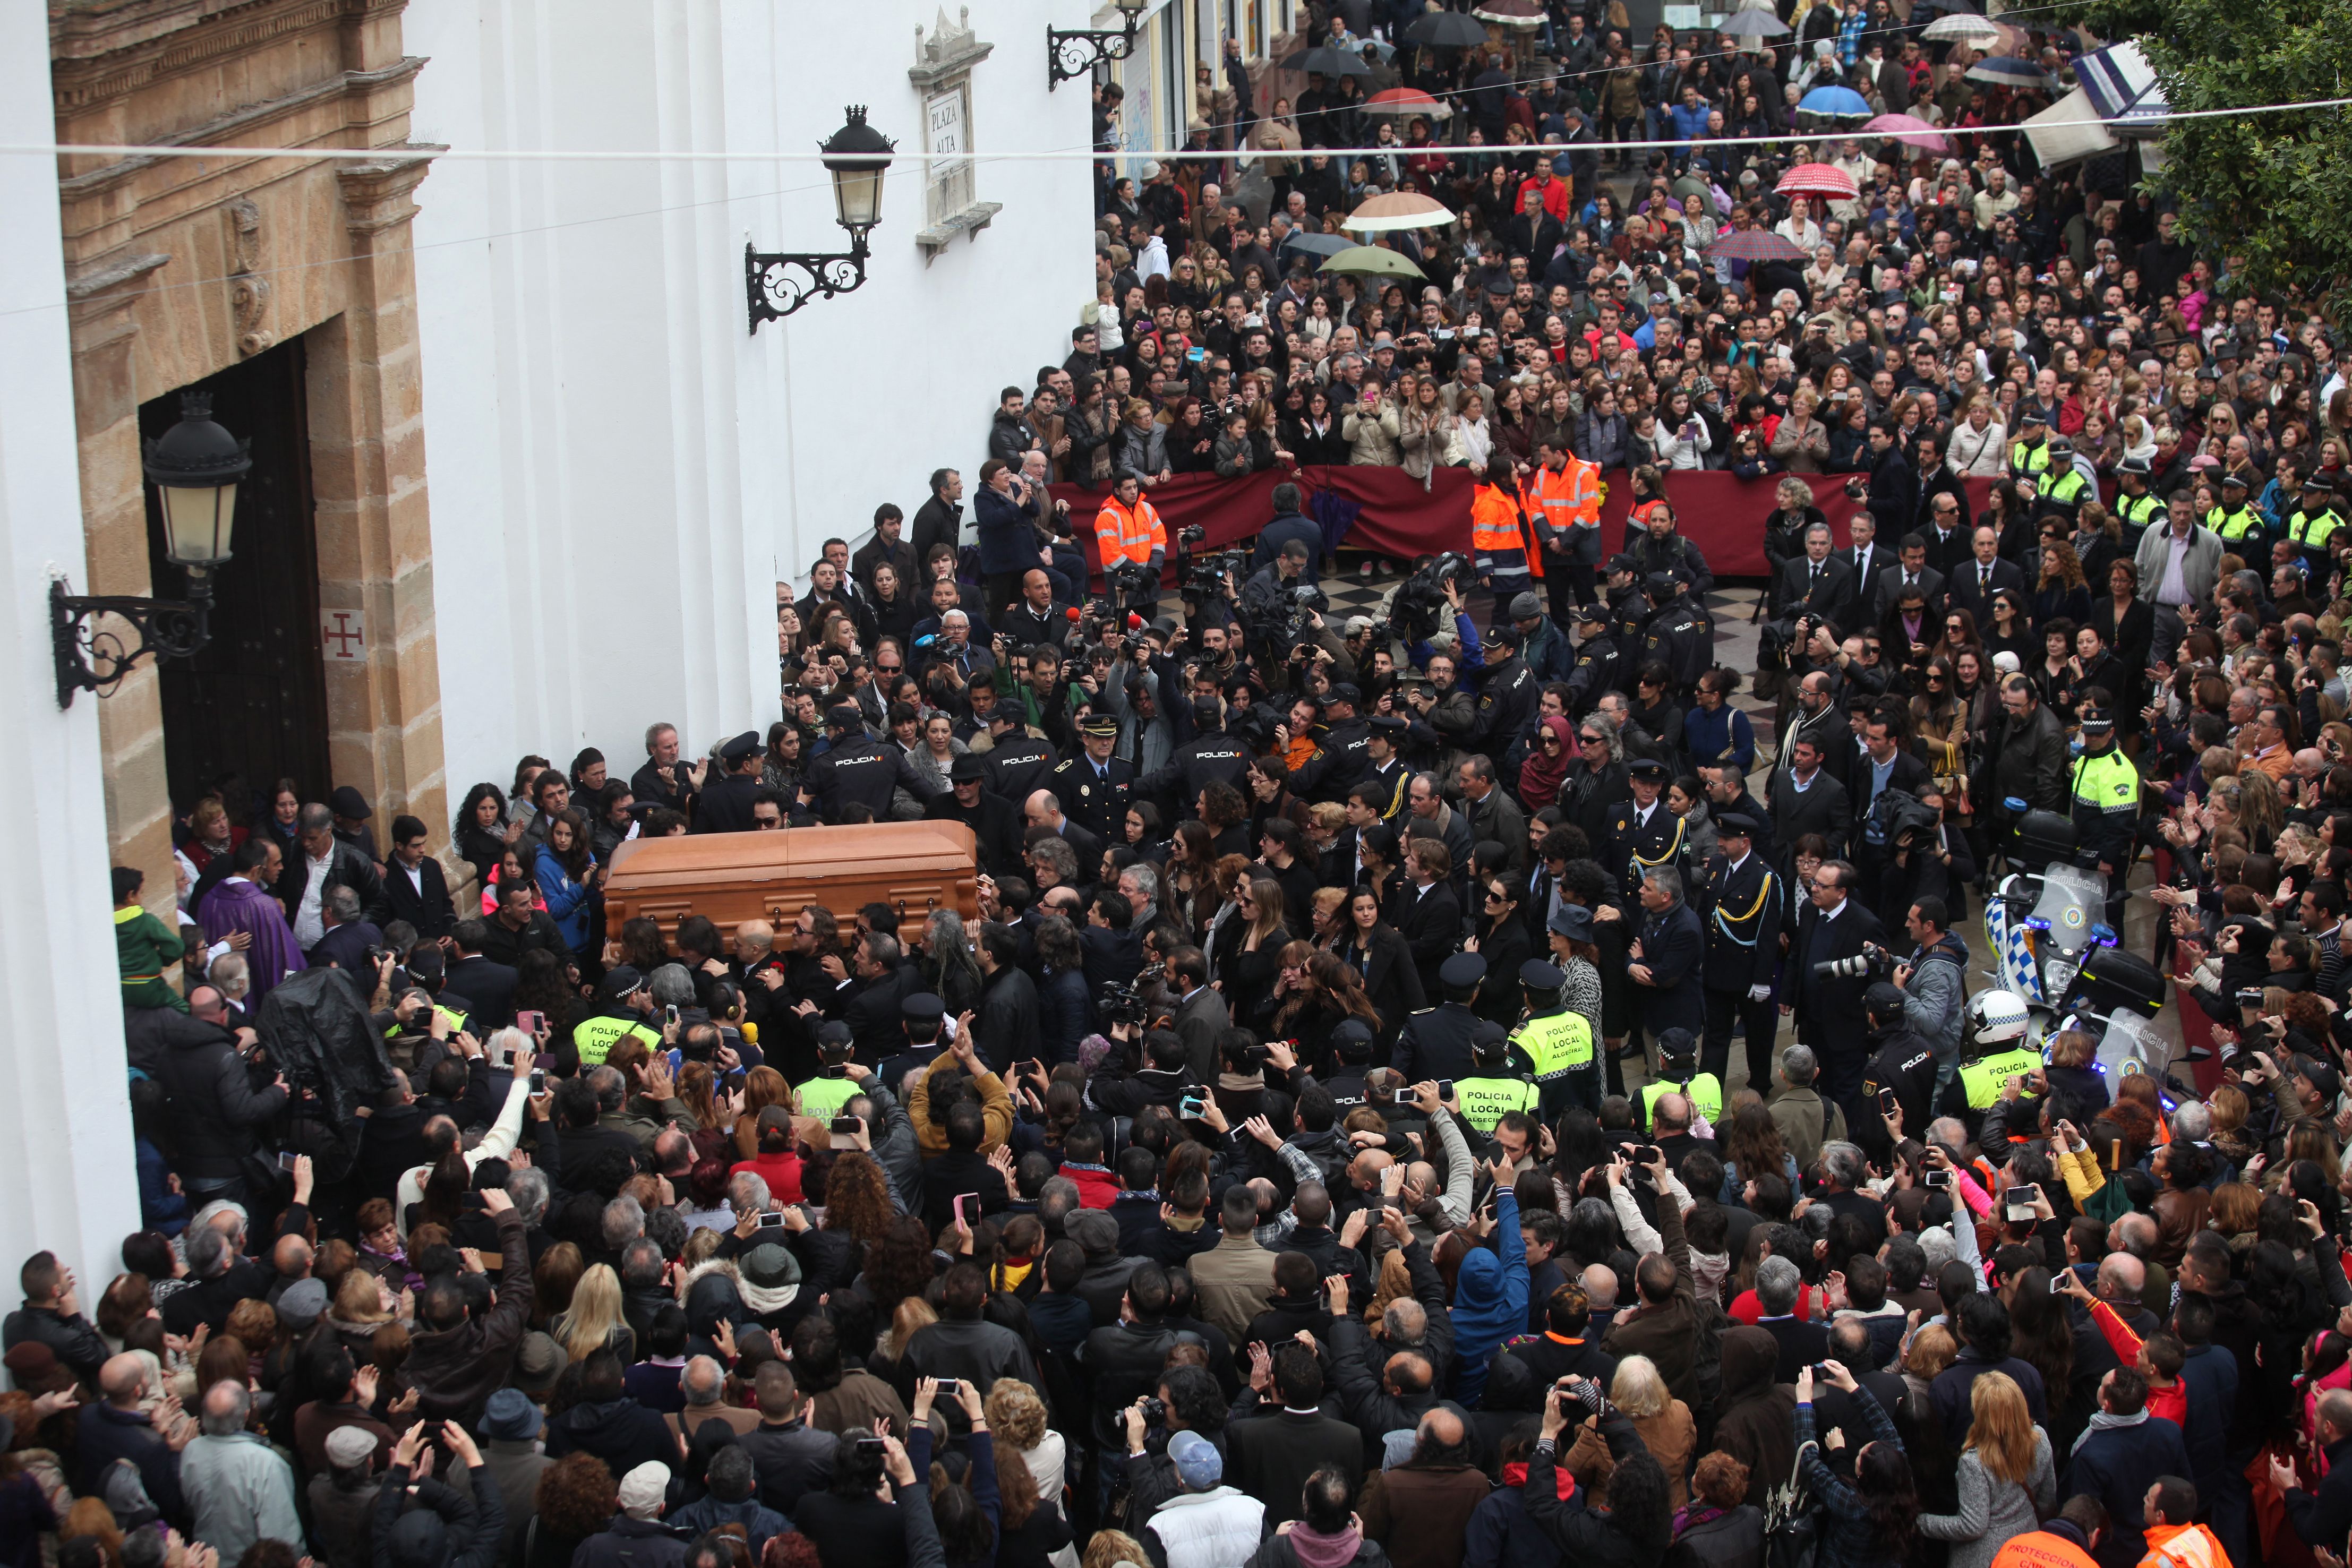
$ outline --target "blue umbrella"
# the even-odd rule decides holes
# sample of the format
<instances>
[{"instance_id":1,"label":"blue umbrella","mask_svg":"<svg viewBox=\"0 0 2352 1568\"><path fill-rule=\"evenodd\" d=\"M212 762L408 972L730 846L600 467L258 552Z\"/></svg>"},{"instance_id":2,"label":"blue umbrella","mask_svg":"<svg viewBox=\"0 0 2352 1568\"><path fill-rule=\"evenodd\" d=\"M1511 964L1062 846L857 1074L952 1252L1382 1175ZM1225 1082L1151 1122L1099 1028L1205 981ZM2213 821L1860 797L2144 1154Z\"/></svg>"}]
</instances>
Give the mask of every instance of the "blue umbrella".
<instances>
[{"instance_id":1,"label":"blue umbrella","mask_svg":"<svg viewBox=\"0 0 2352 1568\"><path fill-rule=\"evenodd\" d=\"M1832 117L1869 117L1873 111L1867 99L1852 89L1841 86L1825 86L1813 89L1803 96L1798 107L1800 111Z\"/></svg>"},{"instance_id":2,"label":"blue umbrella","mask_svg":"<svg viewBox=\"0 0 2352 1568\"><path fill-rule=\"evenodd\" d=\"M2049 84L2049 76L2037 62L2009 56L1992 56L1979 60L1965 72L1968 80L2014 86L2044 87Z\"/></svg>"}]
</instances>

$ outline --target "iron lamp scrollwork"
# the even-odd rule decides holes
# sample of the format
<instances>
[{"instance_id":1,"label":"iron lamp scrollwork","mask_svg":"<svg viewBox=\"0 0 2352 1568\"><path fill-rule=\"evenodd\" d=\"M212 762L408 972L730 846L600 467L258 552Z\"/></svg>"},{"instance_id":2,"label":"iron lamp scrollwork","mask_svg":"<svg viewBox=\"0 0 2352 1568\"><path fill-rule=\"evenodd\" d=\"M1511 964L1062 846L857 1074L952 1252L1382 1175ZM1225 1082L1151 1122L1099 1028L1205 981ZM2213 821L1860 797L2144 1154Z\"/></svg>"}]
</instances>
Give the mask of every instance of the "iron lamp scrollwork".
<instances>
[{"instance_id":1,"label":"iron lamp scrollwork","mask_svg":"<svg viewBox=\"0 0 2352 1568\"><path fill-rule=\"evenodd\" d=\"M845 125L819 146L836 193L837 222L850 234L851 248L844 253L761 253L747 242L745 255L749 330L755 333L761 322L789 316L814 298L828 298L857 289L865 282L870 250L866 236L880 220L884 180L896 144L867 125L865 106L850 106Z\"/></svg>"},{"instance_id":2,"label":"iron lamp scrollwork","mask_svg":"<svg viewBox=\"0 0 2352 1568\"><path fill-rule=\"evenodd\" d=\"M212 420L210 393L190 390L182 393L182 417L163 436L145 444L143 475L159 491L165 527L165 558L187 573L187 598L174 601L131 596L73 596L61 578L51 584L53 644L59 706L68 707L80 689L109 695L142 658L185 659L208 644L213 573L230 559L238 485L252 467L249 445ZM111 625L94 623L97 616L116 616L136 633L135 643Z\"/></svg>"},{"instance_id":3,"label":"iron lamp scrollwork","mask_svg":"<svg viewBox=\"0 0 2352 1568\"><path fill-rule=\"evenodd\" d=\"M1129 58L1137 40L1142 13L1149 0L1116 0L1124 26L1118 30L1064 30L1048 27L1049 92L1062 81L1088 76L1098 64Z\"/></svg>"}]
</instances>

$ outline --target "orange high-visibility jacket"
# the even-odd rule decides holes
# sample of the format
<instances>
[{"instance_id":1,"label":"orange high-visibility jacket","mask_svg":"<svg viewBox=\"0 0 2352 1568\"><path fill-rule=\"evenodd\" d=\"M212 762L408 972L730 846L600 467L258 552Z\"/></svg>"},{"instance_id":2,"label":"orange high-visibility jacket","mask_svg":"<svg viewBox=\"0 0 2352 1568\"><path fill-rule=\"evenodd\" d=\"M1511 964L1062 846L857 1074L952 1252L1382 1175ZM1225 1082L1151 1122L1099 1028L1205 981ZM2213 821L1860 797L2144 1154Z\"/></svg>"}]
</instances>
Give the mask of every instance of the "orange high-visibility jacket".
<instances>
[{"instance_id":1,"label":"orange high-visibility jacket","mask_svg":"<svg viewBox=\"0 0 2352 1568\"><path fill-rule=\"evenodd\" d=\"M1139 494L1131 512L1112 495L1102 502L1095 521L1100 568L1105 570L1125 560L1147 565L1154 549L1164 551L1168 543L1163 523L1147 497Z\"/></svg>"},{"instance_id":2,"label":"orange high-visibility jacket","mask_svg":"<svg viewBox=\"0 0 2352 1568\"><path fill-rule=\"evenodd\" d=\"M1547 465L1538 465L1528 484L1526 494L1530 512L1539 517L1547 531L1546 539L1564 535L1572 525L1597 525L1601 499L1600 466L1571 455L1563 468L1556 474Z\"/></svg>"}]
</instances>

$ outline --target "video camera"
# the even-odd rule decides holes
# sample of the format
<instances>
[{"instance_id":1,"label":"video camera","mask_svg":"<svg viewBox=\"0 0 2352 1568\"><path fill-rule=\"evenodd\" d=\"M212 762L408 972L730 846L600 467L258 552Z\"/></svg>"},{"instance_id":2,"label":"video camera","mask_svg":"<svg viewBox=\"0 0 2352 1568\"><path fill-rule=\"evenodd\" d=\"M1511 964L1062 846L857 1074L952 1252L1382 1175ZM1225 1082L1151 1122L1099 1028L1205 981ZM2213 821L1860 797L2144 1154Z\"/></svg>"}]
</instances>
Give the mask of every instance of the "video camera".
<instances>
[{"instance_id":1,"label":"video camera","mask_svg":"<svg viewBox=\"0 0 2352 1568\"><path fill-rule=\"evenodd\" d=\"M1417 569L1398 590L1391 607L1391 622L1399 636L1408 642L1424 642L1442 626L1446 606L1444 588L1448 581L1466 589L1473 578L1471 563L1464 553L1448 551L1435 557Z\"/></svg>"},{"instance_id":2,"label":"video camera","mask_svg":"<svg viewBox=\"0 0 2352 1568\"><path fill-rule=\"evenodd\" d=\"M1320 589L1301 584L1288 591L1287 600L1288 607L1286 627L1286 640L1294 645L1305 633L1312 616L1329 608L1329 599Z\"/></svg>"},{"instance_id":3,"label":"video camera","mask_svg":"<svg viewBox=\"0 0 2352 1568\"><path fill-rule=\"evenodd\" d=\"M1165 975L1165 964L1151 965L1139 972L1131 982L1107 981L1099 991L1097 1001L1098 1017L1106 1029L1118 1023L1140 1028L1148 1021L1150 1009L1140 994L1140 988L1158 982Z\"/></svg>"},{"instance_id":4,"label":"video camera","mask_svg":"<svg viewBox=\"0 0 2352 1568\"><path fill-rule=\"evenodd\" d=\"M1106 570L1105 578L1108 602L1114 612L1122 613L1139 606L1150 607L1156 604L1158 587L1157 574L1147 562L1122 561Z\"/></svg>"}]
</instances>

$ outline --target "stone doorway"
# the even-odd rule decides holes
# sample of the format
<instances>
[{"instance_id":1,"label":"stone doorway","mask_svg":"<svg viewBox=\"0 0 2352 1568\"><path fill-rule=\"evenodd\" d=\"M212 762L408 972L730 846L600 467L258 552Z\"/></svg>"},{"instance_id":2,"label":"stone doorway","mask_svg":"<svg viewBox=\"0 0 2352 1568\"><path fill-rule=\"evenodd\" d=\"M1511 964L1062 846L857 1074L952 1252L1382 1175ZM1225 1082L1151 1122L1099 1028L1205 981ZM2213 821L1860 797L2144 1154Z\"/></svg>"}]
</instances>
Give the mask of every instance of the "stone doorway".
<instances>
[{"instance_id":1,"label":"stone doorway","mask_svg":"<svg viewBox=\"0 0 2352 1568\"><path fill-rule=\"evenodd\" d=\"M236 821L257 821L278 779L290 779L302 800L324 800L331 788L325 677L320 652L317 536L310 474L305 338L297 337L208 376L189 389L211 394L213 418L250 444L254 467L238 489L232 562L216 575L211 644L193 659L163 663L158 671L168 789L175 812L184 812L204 795L218 789ZM147 493L150 570L159 591L170 594L183 580L165 559L160 500L151 486ZM176 390L140 405L140 434L152 440L180 418L180 392Z\"/></svg>"}]
</instances>

